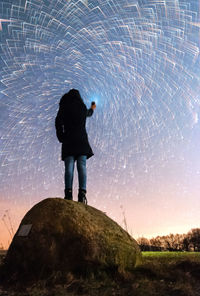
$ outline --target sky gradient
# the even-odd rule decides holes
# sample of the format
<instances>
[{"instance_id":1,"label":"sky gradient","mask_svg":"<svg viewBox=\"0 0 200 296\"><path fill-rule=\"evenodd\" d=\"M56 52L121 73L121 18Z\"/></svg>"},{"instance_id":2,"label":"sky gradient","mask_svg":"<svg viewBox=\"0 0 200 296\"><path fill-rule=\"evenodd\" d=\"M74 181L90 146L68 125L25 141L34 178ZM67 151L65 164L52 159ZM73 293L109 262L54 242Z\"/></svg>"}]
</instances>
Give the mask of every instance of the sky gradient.
<instances>
[{"instance_id":1,"label":"sky gradient","mask_svg":"<svg viewBox=\"0 0 200 296\"><path fill-rule=\"evenodd\" d=\"M89 204L103 211L131 233L136 238L143 235L149 237L171 233L187 233L191 228L199 227L200 205L199 201L200 183L200 59L199 55L200 33L199 0L90 0L86 1L64 0L3 0L0 4L0 215L0 245L7 247L12 236L11 229L15 232L24 214L35 204L47 197L64 197L64 165L61 159L61 146L56 137L54 122L61 96L72 88L77 88L88 107L91 101L96 101L97 107L93 116L87 119L87 129L90 143L95 155L87 161L88 174L87 195ZM74 192L74 199L77 200L77 173L75 173Z\"/></svg>"}]
</instances>

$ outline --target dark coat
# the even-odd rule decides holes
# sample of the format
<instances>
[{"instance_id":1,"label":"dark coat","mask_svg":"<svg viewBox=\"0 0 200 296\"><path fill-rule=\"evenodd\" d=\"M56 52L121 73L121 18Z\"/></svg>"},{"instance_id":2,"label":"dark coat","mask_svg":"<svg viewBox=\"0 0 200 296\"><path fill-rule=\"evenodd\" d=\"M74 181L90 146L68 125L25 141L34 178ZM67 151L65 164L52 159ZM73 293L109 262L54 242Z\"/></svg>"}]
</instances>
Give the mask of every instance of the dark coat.
<instances>
[{"instance_id":1,"label":"dark coat","mask_svg":"<svg viewBox=\"0 0 200 296\"><path fill-rule=\"evenodd\" d=\"M72 156L76 157L80 155L85 155L89 158L94 155L89 143L85 125L86 125L86 120L87 116L92 116L93 110L87 108L80 96L79 92L76 90L72 90L66 94L62 97L60 101L60 106L56 118L55 122L57 138L62 144L62 153L61 157L63 161L67 156Z\"/></svg>"}]
</instances>

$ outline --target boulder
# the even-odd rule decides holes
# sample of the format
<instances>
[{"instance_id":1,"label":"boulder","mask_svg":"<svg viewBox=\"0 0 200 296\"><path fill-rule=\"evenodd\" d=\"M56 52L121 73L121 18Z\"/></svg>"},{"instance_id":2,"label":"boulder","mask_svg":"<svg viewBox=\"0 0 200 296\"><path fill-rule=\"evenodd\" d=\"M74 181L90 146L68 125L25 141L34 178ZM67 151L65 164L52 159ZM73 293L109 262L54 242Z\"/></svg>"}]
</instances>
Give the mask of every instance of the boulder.
<instances>
[{"instance_id":1,"label":"boulder","mask_svg":"<svg viewBox=\"0 0 200 296\"><path fill-rule=\"evenodd\" d=\"M69 274L85 276L90 273L107 272L115 271L123 274L132 270L140 260L140 250L136 241L124 230L115 222L102 212L90 206L80 203L59 198L47 198L34 206L24 217L15 235L5 258L4 271L4 276L15 281L29 281L49 278L56 274L62 276Z\"/></svg>"}]
</instances>

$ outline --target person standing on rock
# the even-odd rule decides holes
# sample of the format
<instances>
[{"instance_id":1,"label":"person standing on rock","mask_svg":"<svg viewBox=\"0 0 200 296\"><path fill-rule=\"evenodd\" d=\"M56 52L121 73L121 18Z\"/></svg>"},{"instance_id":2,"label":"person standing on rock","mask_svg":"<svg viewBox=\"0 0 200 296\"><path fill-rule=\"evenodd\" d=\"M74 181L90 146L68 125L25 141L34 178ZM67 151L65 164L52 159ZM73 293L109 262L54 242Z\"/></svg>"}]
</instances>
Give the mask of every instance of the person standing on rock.
<instances>
[{"instance_id":1,"label":"person standing on rock","mask_svg":"<svg viewBox=\"0 0 200 296\"><path fill-rule=\"evenodd\" d=\"M79 186L78 201L80 202L87 203L86 194L86 183L87 179L86 166L86 160L94 155L89 143L86 128L86 118L92 116L93 112L96 107L96 103L92 101L90 109L87 108L82 99L78 90L72 88L68 93L64 94L61 99L59 105L59 109L55 120L56 134L58 139L62 144L62 159L65 164L65 199L72 200L73 196L72 192L74 171L75 161L77 164L78 178L79 182Z\"/></svg>"}]
</instances>

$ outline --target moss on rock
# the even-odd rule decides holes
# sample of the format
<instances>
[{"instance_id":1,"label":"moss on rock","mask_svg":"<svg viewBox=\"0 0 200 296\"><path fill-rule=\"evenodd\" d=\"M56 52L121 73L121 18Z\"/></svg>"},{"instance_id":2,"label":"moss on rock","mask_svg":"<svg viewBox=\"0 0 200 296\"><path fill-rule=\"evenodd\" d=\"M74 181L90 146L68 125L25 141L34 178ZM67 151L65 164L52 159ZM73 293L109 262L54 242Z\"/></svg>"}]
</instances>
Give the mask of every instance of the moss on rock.
<instances>
[{"instance_id":1,"label":"moss on rock","mask_svg":"<svg viewBox=\"0 0 200 296\"><path fill-rule=\"evenodd\" d=\"M25 279L29 281L48 278L55 274L59 277L65 277L68 273L83 275L90 273L97 273L101 271L109 272L114 270L123 274L132 270L140 260L140 250L136 241L115 222L102 212L90 206L79 203L58 198L48 198L35 205L24 217L13 239L5 259L4 272L4 276L13 281L24 281ZM22 225L28 225L32 223L32 228L27 236L19 236L19 231Z\"/></svg>"}]
</instances>

